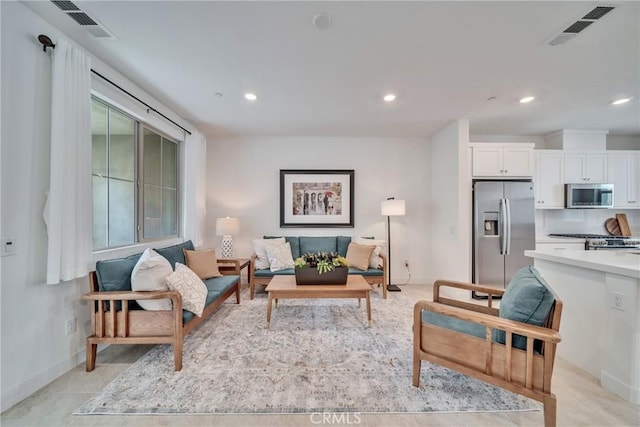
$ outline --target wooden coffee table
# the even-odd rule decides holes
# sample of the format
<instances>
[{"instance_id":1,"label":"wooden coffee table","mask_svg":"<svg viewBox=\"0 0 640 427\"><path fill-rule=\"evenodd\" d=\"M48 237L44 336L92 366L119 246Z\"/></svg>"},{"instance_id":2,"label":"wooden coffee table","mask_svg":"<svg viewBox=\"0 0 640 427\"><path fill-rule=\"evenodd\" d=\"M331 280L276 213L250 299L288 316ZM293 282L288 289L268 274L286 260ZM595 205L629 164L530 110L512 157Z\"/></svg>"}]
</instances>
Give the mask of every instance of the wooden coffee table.
<instances>
[{"instance_id":1,"label":"wooden coffee table","mask_svg":"<svg viewBox=\"0 0 640 427\"><path fill-rule=\"evenodd\" d=\"M371 287L361 275L349 275L347 281L347 285L296 285L295 279L295 275L275 275L270 282L266 289L268 293L267 320L267 328L270 327L272 304L273 300L281 299L312 298L359 298L366 298L368 323L371 327L371 306L370 295Z\"/></svg>"}]
</instances>

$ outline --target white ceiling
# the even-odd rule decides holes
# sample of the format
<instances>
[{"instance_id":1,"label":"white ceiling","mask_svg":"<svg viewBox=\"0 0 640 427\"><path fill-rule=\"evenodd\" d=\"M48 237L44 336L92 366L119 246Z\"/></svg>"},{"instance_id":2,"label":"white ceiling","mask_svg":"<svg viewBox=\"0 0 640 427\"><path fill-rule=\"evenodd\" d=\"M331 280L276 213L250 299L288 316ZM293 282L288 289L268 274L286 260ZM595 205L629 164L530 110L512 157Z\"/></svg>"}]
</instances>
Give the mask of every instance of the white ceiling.
<instances>
[{"instance_id":1,"label":"white ceiling","mask_svg":"<svg viewBox=\"0 0 640 427\"><path fill-rule=\"evenodd\" d=\"M564 45L552 47L545 43L601 3L572 1L514 2L385 2L379 1L325 2L105 1L77 1L73 2L117 37L113 39L95 39L49 1L27 2L28 6L209 135L307 136L429 136L457 118L469 118L471 134L500 135L545 135L561 129L605 129L614 135L640 135L640 2L612 2L617 8ZM312 26L312 18L319 13L331 14L333 25L323 31ZM614 98L634 96L632 102L618 107L609 104ZM387 104L380 99L387 92L397 93L397 101ZM259 95L256 102L247 102L242 95L249 90ZM526 95L537 96L533 103L519 104L518 99Z\"/></svg>"}]
</instances>

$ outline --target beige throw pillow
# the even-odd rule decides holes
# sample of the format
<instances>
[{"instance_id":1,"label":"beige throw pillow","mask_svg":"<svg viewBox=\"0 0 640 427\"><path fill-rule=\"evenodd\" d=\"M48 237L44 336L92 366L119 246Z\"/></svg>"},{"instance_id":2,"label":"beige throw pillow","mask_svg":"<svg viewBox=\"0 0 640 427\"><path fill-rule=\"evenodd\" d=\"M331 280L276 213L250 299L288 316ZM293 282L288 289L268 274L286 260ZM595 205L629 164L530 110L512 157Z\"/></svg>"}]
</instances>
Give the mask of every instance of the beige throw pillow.
<instances>
[{"instance_id":1,"label":"beige throw pillow","mask_svg":"<svg viewBox=\"0 0 640 427\"><path fill-rule=\"evenodd\" d=\"M200 278L186 266L180 263L176 263L176 268L174 272L166 278L169 289L177 291L182 295L183 309L190 311L201 318L205 306L208 289Z\"/></svg>"},{"instance_id":2,"label":"beige throw pillow","mask_svg":"<svg viewBox=\"0 0 640 427\"><path fill-rule=\"evenodd\" d=\"M372 268L381 269L383 265L382 259L380 255L387 241L384 240L368 239L360 237L354 237L352 241L357 244L364 245L375 245L375 248L372 253L369 259L369 267Z\"/></svg>"},{"instance_id":3,"label":"beige throw pillow","mask_svg":"<svg viewBox=\"0 0 640 427\"><path fill-rule=\"evenodd\" d=\"M348 267L356 268L365 271L369 268L369 260L371 255L375 248L375 245L362 245L351 242L349 245L347 251L346 256Z\"/></svg>"},{"instance_id":4,"label":"beige throw pillow","mask_svg":"<svg viewBox=\"0 0 640 427\"><path fill-rule=\"evenodd\" d=\"M173 271L172 267L167 259L152 249L147 248L140 257L133 270L131 276L131 287L133 291L164 291L168 290L166 279ZM167 299L155 299L151 300L137 300L138 304L145 310L172 310L172 305L171 300Z\"/></svg>"},{"instance_id":5,"label":"beige throw pillow","mask_svg":"<svg viewBox=\"0 0 640 427\"><path fill-rule=\"evenodd\" d=\"M205 280L214 277L218 277L222 276L218 268L217 259L214 249L200 250L189 250L183 249L184 254L187 267L197 274L200 279Z\"/></svg>"},{"instance_id":6,"label":"beige throw pillow","mask_svg":"<svg viewBox=\"0 0 640 427\"><path fill-rule=\"evenodd\" d=\"M294 268L294 263L289 242L279 244L266 246L266 251L270 266L270 270L273 272L286 269Z\"/></svg>"},{"instance_id":7,"label":"beige throw pillow","mask_svg":"<svg viewBox=\"0 0 640 427\"><path fill-rule=\"evenodd\" d=\"M256 255L255 265L255 269L257 270L270 268L270 266L266 251L267 245L281 244L286 242L285 237L278 237L280 238L268 239L254 239L253 242L254 251Z\"/></svg>"}]
</instances>

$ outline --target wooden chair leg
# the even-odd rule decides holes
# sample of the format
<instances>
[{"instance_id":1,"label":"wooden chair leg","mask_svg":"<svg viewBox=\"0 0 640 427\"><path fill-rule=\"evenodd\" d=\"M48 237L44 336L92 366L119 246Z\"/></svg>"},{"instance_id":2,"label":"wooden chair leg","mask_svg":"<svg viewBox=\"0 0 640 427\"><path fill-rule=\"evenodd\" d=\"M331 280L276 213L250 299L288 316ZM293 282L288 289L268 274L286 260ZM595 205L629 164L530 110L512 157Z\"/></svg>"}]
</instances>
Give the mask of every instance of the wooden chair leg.
<instances>
[{"instance_id":1,"label":"wooden chair leg","mask_svg":"<svg viewBox=\"0 0 640 427\"><path fill-rule=\"evenodd\" d=\"M254 298L255 288L255 284L256 283L252 282L250 284L250 299L253 300Z\"/></svg>"},{"instance_id":2,"label":"wooden chair leg","mask_svg":"<svg viewBox=\"0 0 640 427\"><path fill-rule=\"evenodd\" d=\"M236 288L236 300L237 304L240 304L240 284L238 284Z\"/></svg>"},{"instance_id":3,"label":"wooden chair leg","mask_svg":"<svg viewBox=\"0 0 640 427\"><path fill-rule=\"evenodd\" d=\"M419 381L421 369L421 360L418 356L417 358L414 354L413 367L413 384L415 387L419 387Z\"/></svg>"},{"instance_id":4,"label":"wooden chair leg","mask_svg":"<svg viewBox=\"0 0 640 427\"><path fill-rule=\"evenodd\" d=\"M92 372L95 368L97 353L97 344L93 344L87 339L86 352L86 372Z\"/></svg>"},{"instance_id":5,"label":"wooden chair leg","mask_svg":"<svg viewBox=\"0 0 640 427\"><path fill-rule=\"evenodd\" d=\"M173 346L174 350L174 357L175 371L180 371L182 368L182 355L183 345L182 340L178 340L180 341L175 342Z\"/></svg>"},{"instance_id":6,"label":"wooden chair leg","mask_svg":"<svg viewBox=\"0 0 640 427\"><path fill-rule=\"evenodd\" d=\"M556 398L554 394L549 395L544 397L543 402L544 419L544 423L545 427L556 427Z\"/></svg>"}]
</instances>

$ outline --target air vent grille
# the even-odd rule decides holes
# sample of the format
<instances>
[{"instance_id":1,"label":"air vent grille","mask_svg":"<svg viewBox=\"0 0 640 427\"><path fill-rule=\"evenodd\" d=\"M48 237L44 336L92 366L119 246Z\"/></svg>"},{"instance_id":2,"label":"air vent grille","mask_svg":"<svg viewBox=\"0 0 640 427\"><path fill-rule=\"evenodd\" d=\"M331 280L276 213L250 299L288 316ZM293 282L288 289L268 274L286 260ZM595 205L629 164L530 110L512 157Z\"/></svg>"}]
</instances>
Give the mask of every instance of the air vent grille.
<instances>
[{"instance_id":1,"label":"air vent grille","mask_svg":"<svg viewBox=\"0 0 640 427\"><path fill-rule=\"evenodd\" d=\"M594 22L592 21L577 21L569 27L562 32L565 33L574 33L576 34L580 32L586 28Z\"/></svg>"},{"instance_id":2,"label":"air vent grille","mask_svg":"<svg viewBox=\"0 0 640 427\"><path fill-rule=\"evenodd\" d=\"M89 17L86 13L82 12L76 12L74 13L68 13L68 16L75 20L77 22L81 25L98 25L94 20Z\"/></svg>"},{"instance_id":3,"label":"air vent grille","mask_svg":"<svg viewBox=\"0 0 640 427\"><path fill-rule=\"evenodd\" d=\"M70 1L60 1L52 0L52 4L53 3L59 8L64 11L76 11L80 10L77 6Z\"/></svg>"},{"instance_id":4,"label":"air vent grille","mask_svg":"<svg viewBox=\"0 0 640 427\"><path fill-rule=\"evenodd\" d=\"M591 10L566 28L563 32L554 36L546 43L552 46L563 44L575 37L576 35L616 8L612 6L597 6Z\"/></svg>"},{"instance_id":5,"label":"air vent grille","mask_svg":"<svg viewBox=\"0 0 640 427\"><path fill-rule=\"evenodd\" d=\"M582 19L595 20L597 20L601 18L608 13L614 9L614 7L610 6L604 7L606 6L599 6L597 7L596 7L583 17Z\"/></svg>"},{"instance_id":6,"label":"air vent grille","mask_svg":"<svg viewBox=\"0 0 640 427\"><path fill-rule=\"evenodd\" d=\"M95 37L100 38L115 38L104 26L84 12L76 5L70 1L64 1L50 0L54 4L66 14L85 29L89 33Z\"/></svg>"}]
</instances>

